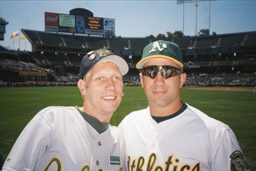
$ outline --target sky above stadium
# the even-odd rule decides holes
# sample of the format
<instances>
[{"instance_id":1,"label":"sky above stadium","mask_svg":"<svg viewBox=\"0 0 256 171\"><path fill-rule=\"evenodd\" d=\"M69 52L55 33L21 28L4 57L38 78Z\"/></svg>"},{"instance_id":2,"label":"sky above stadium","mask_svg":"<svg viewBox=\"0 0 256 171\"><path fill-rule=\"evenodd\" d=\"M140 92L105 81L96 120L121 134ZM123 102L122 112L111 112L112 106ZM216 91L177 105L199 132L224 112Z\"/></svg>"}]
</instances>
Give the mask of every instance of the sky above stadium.
<instances>
[{"instance_id":1,"label":"sky above stadium","mask_svg":"<svg viewBox=\"0 0 256 171\"><path fill-rule=\"evenodd\" d=\"M164 34L167 32L183 31L183 25L184 27L184 35L193 36L202 29L209 29L209 2L200 2L199 1L197 11L195 7L195 3L186 3L183 10L183 5L177 4L176 0L97 0L82 0L84 1L75 0L71 1L67 0L47 0L43 1L35 0L0 0L0 16L9 23L6 27L5 41L0 41L0 45L1 45L10 49L16 49L20 47L21 50L31 50L31 44L26 40L19 40L18 36L10 40L10 37L13 32L23 29L27 29L41 31L45 31L44 17L44 13L47 12L69 14L69 10L76 8L84 8L93 12L94 17L109 18L115 18L115 30L116 36L127 37L145 37L152 34L156 37L159 33ZM210 2L210 33L215 32L218 34L237 33L241 32L256 31L256 0L219 0ZM184 11L184 21L183 18L183 13Z\"/></svg>"}]
</instances>

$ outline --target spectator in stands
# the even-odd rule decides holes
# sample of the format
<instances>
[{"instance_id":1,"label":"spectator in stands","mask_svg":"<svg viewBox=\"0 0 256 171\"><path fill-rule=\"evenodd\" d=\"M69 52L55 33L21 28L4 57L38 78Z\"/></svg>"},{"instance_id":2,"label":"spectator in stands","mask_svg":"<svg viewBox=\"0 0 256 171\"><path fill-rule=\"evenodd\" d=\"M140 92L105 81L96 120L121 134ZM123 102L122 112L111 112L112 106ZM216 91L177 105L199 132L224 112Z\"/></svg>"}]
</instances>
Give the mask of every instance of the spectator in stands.
<instances>
[{"instance_id":1,"label":"spectator in stands","mask_svg":"<svg viewBox=\"0 0 256 171\"><path fill-rule=\"evenodd\" d=\"M122 76L128 72L128 65L123 58L113 54L111 51L104 49L97 49L99 50L89 52L82 60L80 70L80 79L78 82L78 87L81 93L83 100L83 107L48 107L40 111L29 123L22 132L15 143L4 164L3 171L14 170L66 170L70 171L77 170L97 170L114 171L126 169L125 152L124 139L117 128L109 125L113 112L117 109L121 101L123 93L123 85Z\"/></svg>"},{"instance_id":2,"label":"spectator in stands","mask_svg":"<svg viewBox=\"0 0 256 171\"><path fill-rule=\"evenodd\" d=\"M128 170L181 170L228 171L249 170L245 158L234 134L230 127L221 122L211 118L197 109L182 101L181 102L180 91L186 79L186 75L183 71L183 59L179 47L172 42L159 40L149 44L143 49L142 59L138 62L136 66L140 71L140 77L142 86L147 97L149 107L145 109L133 112L125 117L120 124L119 127L125 135L127 156Z\"/></svg>"}]
</instances>

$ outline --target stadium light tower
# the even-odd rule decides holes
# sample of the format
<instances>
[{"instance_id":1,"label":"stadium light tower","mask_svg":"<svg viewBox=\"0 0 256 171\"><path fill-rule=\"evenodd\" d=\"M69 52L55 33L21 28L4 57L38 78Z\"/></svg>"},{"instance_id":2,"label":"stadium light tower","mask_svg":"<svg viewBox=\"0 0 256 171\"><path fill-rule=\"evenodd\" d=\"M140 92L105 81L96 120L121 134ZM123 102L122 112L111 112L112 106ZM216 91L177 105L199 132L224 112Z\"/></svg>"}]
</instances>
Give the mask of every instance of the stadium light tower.
<instances>
[{"instance_id":1,"label":"stadium light tower","mask_svg":"<svg viewBox=\"0 0 256 171\"><path fill-rule=\"evenodd\" d=\"M196 13L195 30L195 34L197 37L197 14L198 2L209 1L209 35L210 33L210 13L211 1L216 1L214 0L177 0L177 4L182 4L183 6L183 35L184 33L184 12L185 14L184 9L184 4L187 3L191 3L195 2Z\"/></svg>"}]
</instances>

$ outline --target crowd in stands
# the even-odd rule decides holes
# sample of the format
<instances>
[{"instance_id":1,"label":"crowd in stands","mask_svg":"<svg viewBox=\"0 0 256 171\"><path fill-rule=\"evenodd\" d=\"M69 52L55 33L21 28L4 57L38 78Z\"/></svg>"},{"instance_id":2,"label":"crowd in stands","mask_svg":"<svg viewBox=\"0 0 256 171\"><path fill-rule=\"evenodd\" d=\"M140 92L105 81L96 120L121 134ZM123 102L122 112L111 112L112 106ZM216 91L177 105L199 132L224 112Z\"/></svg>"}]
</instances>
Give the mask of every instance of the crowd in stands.
<instances>
[{"instance_id":1,"label":"crowd in stands","mask_svg":"<svg viewBox=\"0 0 256 171\"><path fill-rule=\"evenodd\" d=\"M24 80L24 82L18 81L14 82L10 82L0 81L0 87L17 87L38 86L75 86L79 78L78 74L76 72L72 72L72 70L68 71L63 71L59 72L55 70L50 68L46 68L42 67L30 62L18 61L7 59L0 59L0 69L5 70L17 72L44 73L51 75L51 79L47 79L39 80L35 79L29 80ZM195 72L187 73L187 78L185 86L243 86L254 87L256 84L256 73L242 73L238 72L234 73L222 72L217 69L215 72L207 72L203 73L199 72ZM133 69L123 78L125 86L140 86L139 71ZM65 63L64 67L69 68L73 64L69 63ZM209 60L207 63L209 64Z\"/></svg>"},{"instance_id":2,"label":"crowd in stands","mask_svg":"<svg viewBox=\"0 0 256 171\"><path fill-rule=\"evenodd\" d=\"M200 74L194 73L196 74L188 74L187 77L186 82L184 86L205 86L230 87L254 87L256 84L256 73L254 74L231 74L233 75L222 73L224 74L217 75L205 73L198 73ZM18 87L39 86L76 86L79 78L78 75L69 74L67 75L54 75L54 79L51 81L36 81L14 82L5 82L0 80L0 87ZM139 75L135 76L134 74L128 74L123 78L125 87L126 86L141 86L140 82Z\"/></svg>"},{"instance_id":3,"label":"crowd in stands","mask_svg":"<svg viewBox=\"0 0 256 171\"><path fill-rule=\"evenodd\" d=\"M66 82L50 81L35 81L19 82L5 82L1 80L0 81L0 87L41 87L58 86L77 86L77 82Z\"/></svg>"},{"instance_id":4,"label":"crowd in stands","mask_svg":"<svg viewBox=\"0 0 256 171\"><path fill-rule=\"evenodd\" d=\"M215 74L202 73L196 74L191 74L187 75L187 79L185 85L186 86L217 86L222 87L220 86L228 87L226 86L235 87L252 87L256 85L256 72L253 74L249 74L245 73L245 74L238 73L232 74L224 73L215 75Z\"/></svg>"},{"instance_id":5,"label":"crowd in stands","mask_svg":"<svg viewBox=\"0 0 256 171\"><path fill-rule=\"evenodd\" d=\"M77 82L79 79L78 75L74 75L74 74L69 73L65 75L54 75L54 80L58 82Z\"/></svg>"},{"instance_id":6,"label":"crowd in stands","mask_svg":"<svg viewBox=\"0 0 256 171\"><path fill-rule=\"evenodd\" d=\"M13 60L3 59L4 60L0 60L0 68L5 70L9 70L17 72L22 71L34 72L47 73L51 73L51 74L55 73L55 71L51 69L47 68L43 68L32 63L25 62L21 61L17 62Z\"/></svg>"}]
</instances>

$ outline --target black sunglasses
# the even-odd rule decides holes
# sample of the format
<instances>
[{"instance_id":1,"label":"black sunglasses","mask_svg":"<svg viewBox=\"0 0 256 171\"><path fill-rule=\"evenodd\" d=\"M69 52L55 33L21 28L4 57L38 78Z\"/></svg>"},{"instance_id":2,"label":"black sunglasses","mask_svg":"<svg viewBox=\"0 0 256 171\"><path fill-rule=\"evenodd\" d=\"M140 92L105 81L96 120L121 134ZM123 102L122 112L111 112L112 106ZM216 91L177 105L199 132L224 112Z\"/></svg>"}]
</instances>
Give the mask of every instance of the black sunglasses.
<instances>
[{"instance_id":1,"label":"black sunglasses","mask_svg":"<svg viewBox=\"0 0 256 171\"><path fill-rule=\"evenodd\" d=\"M140 72L141 72L143 76L147 76L151 78L152 79L153 79L157 76L158 72L161 72L162 77L166 79L168 79L168 78L176 76L182 73L182 69L167 65L157 66L159 65L153 65L145 67L141 69L140 68Z\"/></svg>"}]
</instances>

